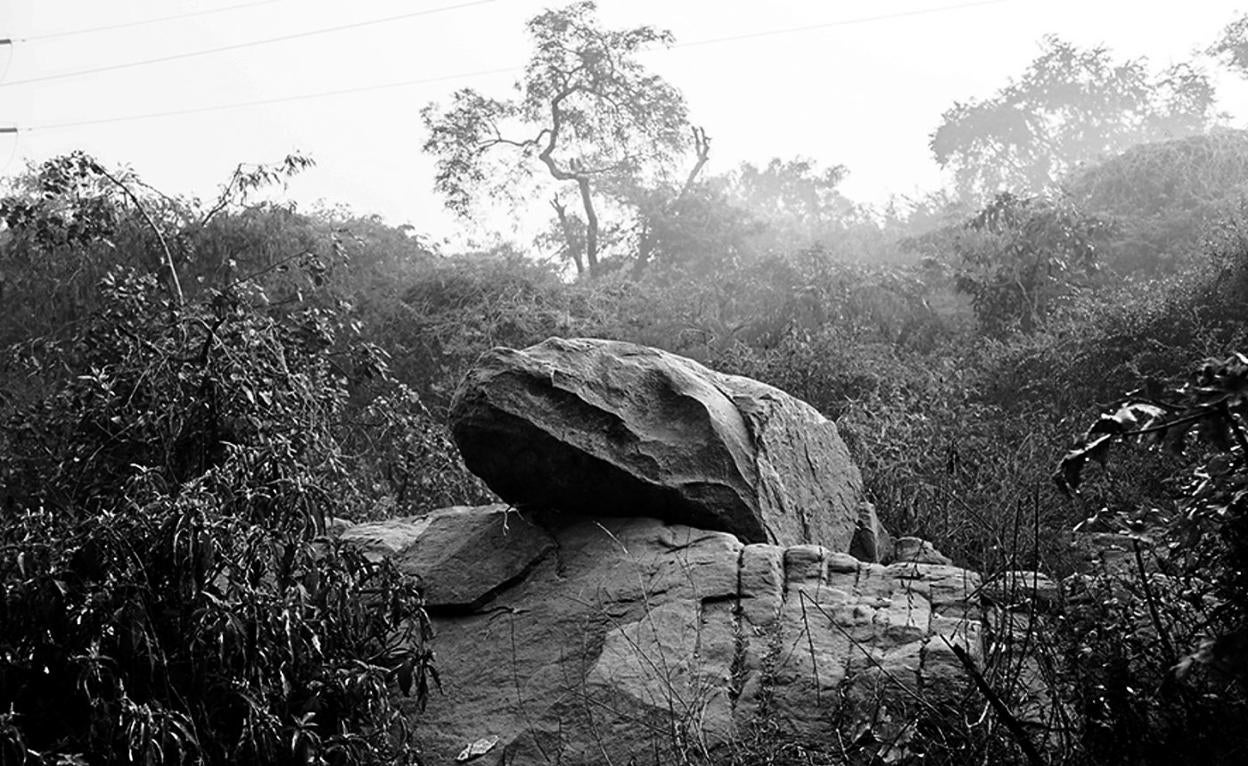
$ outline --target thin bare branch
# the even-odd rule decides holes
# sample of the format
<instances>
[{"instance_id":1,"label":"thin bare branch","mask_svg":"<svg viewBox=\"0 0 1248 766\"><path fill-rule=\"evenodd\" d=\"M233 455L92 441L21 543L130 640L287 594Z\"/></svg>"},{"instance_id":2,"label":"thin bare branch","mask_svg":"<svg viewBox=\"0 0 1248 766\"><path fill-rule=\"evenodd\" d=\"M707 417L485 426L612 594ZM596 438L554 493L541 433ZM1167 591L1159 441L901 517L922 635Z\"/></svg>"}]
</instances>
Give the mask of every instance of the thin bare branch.
<instances>
[{"instance_id":1,"label":"thin bare branch","mask_svg":"<svg viewBox=\"0 0 1248 766\"><path fill-rule=\"evenodd\" d=\"M179 308L183 306L185 302L183 291L170 248L164 235L141 201L125 183L110 173L102 166L97 163L93 163L93 170L101 175L119 188L135 207L147 225L155 235L162 250L169 273L176 304Z\"/></svg>"}]
</instances>

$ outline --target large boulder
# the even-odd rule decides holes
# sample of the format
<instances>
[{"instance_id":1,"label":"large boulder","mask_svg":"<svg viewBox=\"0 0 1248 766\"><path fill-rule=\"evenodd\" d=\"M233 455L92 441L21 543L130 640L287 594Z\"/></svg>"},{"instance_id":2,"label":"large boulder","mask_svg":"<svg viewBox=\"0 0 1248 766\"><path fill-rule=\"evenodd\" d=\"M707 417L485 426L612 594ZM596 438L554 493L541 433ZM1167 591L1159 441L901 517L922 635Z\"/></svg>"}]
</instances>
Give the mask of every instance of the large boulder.
<instances>
[{"instance_id":1,"label":"large boulder","mask_svg":"<svg viewBox=\"0 0 1248 766\"><path fill-rule=\"evenodd\" d=\"M836 551L848 551L856 529L862 501L861 477L834 425L811 406L775 388L747 378L717 373L689 359L651 348L616 341L554 338L523 350L497 348L482 356L457 391L451 410L452 432L468 467L506 501L524 509L551 509L582 516L646 516L734 534L744 542L784 545L815 543Z\"/></svg>"},{"instance_id":2,"label":"large boulder","mask_svg":"<svg viewBox=\"0 0 1248 766\"><path fill-rule=\"evenodd\" d=\"M411 708L425 764L449 764L470 745L483 754L472 763L542 764L677 763L682 752L711 751L752 731L785 731L797 738L831 741L842 728L871 725L880 737L880 706L905 705L921 694L925 705L960 704L967 682L952 645L982 658L979 576L955 567L921 563L869 564L817 545L744 544L733 535L645 518L585 519L565 514L538 525L494 507L435 514L436 522L418 528L411 519L382 522L343 534L409 568L450 539L488 540L510 552L506 572L487 578L494 586L455 600L473 607L434 614L434 648L445 694L434 694L424 712ZM455 556L467 572L492 571L490 546L464 546ZM436 592L440 583L418 569Z\"/></svg>"}]
</instances>

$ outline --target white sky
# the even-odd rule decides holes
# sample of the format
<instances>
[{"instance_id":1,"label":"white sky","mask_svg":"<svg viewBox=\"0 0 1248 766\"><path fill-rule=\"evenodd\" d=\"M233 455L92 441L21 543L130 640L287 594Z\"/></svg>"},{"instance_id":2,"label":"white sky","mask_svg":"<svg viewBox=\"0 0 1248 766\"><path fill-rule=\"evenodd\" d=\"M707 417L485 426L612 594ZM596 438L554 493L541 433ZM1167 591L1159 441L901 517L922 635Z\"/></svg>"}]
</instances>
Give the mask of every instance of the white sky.
<instances>
[{"instance_id":1,"label":"white sky","mask_svg":"<svg viewBox=\"0 0 1248 766\"><path fill-rule=\"evenodd\" d=\"M465 85L505 98L518 72L458 78L458 74L522 67L528 52L523 24L552 0L159 0L0 0L0 36L15 40L0 53L0 123L31 131L0 137L0 173L17 173L24 163L81 148L112 164L127 164L165 192L211 196L239 162L275 161L294 149L311 155L319 166L292 182L288 194L302 203L341 203L442 238L463 227L432 193L433 162L419 150L425 138L418 111ZM685 93L694 122L705 127L713 140L710 172L723 172L741 162L802 155L851 170L843 191L861 201L882 201L890 193L909 194L939 186L940 176L927 148L928 137L953 101L988 96L1036 58L1042 34L1055 33L1082 46L1105 44L1120 57L1147 56L1155 67L1190 58L1192 50L1209 44L1227 22L1248 7L1248 0L806 0L599 0L600 15L609 27L649 24L673 30L680 48L646 54L645 62ZM213 48L451 6L443 12L203 56L23 85L18 81ZM242 108L64 127L60 125L435 78L435 82ZM1248 116L1248 82L1220 76L1222 102L1241 125ZM45 35L191 13L189 18L88 34L37 39ZM859 22L774 34L756 33L849 21ZM756 36L709 44L689 43L743 35ZM246 5L235 10L206 14L201 11Z\"/></svg>"}]
</instances>

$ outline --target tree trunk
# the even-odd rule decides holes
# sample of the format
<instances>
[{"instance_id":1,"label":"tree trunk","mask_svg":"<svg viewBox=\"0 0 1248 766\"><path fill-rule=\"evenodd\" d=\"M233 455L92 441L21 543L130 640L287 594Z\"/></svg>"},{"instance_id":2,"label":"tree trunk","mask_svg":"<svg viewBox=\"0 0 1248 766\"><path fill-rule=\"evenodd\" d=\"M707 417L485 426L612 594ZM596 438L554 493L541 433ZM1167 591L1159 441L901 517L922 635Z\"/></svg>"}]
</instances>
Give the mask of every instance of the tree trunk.
<instances>
[{"instance_id":1,"label":"tree trunk","mask_svg":"<svg viewBox=\"0 0 1248 766\"><path fill-rule=\"evenodd\" d=\"M555 211L564 237L567 254L574 262L578 279L583 275L585 266L581 251L580 244L572 228L571 222L568 220L565 206L556 198L551 200L551 204Z\"/></svg>"},{"instance_id":2,"label":"tree trunk","mask_svg":"<svg viewBox=\"0 0 1248 766\"><path fill-rule=\"evenodd\" d=\"M640 278L648 266L652 257L653 243L649 222L643 213L642 217L641 230L638 241L638 254L631 271L631 278L636 279Z\"/></svg>"},{"instance_id":3,"label":"tree trunk","mask_svg":"<svg viewBox=\"0 0 1248 766\"><path fill-rule=\"evenodd\" d=\"M586 218L586 259L591 279L598 276L598 238L599 224L596 212L594 208L590 188L589 179L583 175L576 177Z\"/></svg>"},{"instance_id":4,"label":"tree trunk","mask_svg":"<svg viewBox=\"0 0 1248 766\"><path fill-rule=\"evenodd\" d=\"M679 214L679 206L695 184L698 176L709 159L709 149L710 139L701 127L692 128L696 154L696 161L674 199L662 205L660 214L665 215ZM642 231L638 245L638 254L631 272L632 279L640 278L652 261L654 243L649 219L654 215L643 210L641 214L642 222Z\"/></svg>"}]
</instances>

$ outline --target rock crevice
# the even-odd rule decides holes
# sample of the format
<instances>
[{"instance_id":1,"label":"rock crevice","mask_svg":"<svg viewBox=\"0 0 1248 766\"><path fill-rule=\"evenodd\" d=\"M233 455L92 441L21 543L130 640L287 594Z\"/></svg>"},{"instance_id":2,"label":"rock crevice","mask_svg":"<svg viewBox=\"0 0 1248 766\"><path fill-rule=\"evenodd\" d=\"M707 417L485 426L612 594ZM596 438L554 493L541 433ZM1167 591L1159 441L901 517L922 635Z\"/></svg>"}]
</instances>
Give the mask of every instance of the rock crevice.
<instances>
[{"instance_id":1,"label":"rock crevice","mask_svg":"<svg viewBox=\"0 0 1248 766\"><path fill-rule=\"evenodd\" d=\"M425 764L448 764L472 742L495 742L482 762L516 764L670 763L689 750L705 752L760 725L801 738L831 738L845 723L884 700L955 698L968 683L951 646L963 647L977 662L983 655L980 580L917 538L892 539L863 495L861 479L835 426L814 408L768 385L718 372L665 352L613 341L552 339L524 350L496 349L484 355L455 394L451 429L466 462L508 504L443 509L424 516L357 525L341 533L374 557L385 556L424 581L444 695L435 695L423 711L414 710Z\"/></svg>"},{"instance_id":2,"label":"rock crevice","mask_svg":"<svg viewBox=\"0 0 1248 766\"><path fill-rule=\"evenodd\" d=\"M474 611L441 611L435 616L436 646L447 695L434 697L420 718L425 756L430 764L449 763L468 741L496 735L510 763L541 763L554 752L563 763L599 763L607 746L614 762L650 762L655 752L673 752L693 740L711 746L768 717L800 736L831 735L848 694L956 693L962 677L951 652L937 651L935 641L954 641L979 657L978 630L972 626L980 578L956 567L932 564L873 565L816 545L743 544L735 536L641 517L569 521L546 534L519 514L488 506L438 515L422 534L410 535L409 520L395 520L392 555L403 567L421 567L452 522L464 528L459 537L489 542L492 550L509 550L523 575L505 580L507 570L484 579L509 583ZM387 539L386 522L344 532L346 538ZM556 547L562 553L562 575L552 554Z\"/></svg>"},{"instance_id":3,"label":"rock crevice","mask_svg":"<svg viewBox=\"0 0 1248 766\"><path fill-rule=\"evenodd\" d=\"M815 542L837 550L847 550L857 525L862 481L834 424L809 405L757 381L715 372L685 358L632 344L592 339L552 339L524 350L496 349L483 355L458 390L452 405L452 432L468 466L506 501L522 508L556 508L567 514L593 516L651 515L674 522L733 533L745 541L784 544Z\"/></svg>"}]
</instances>

